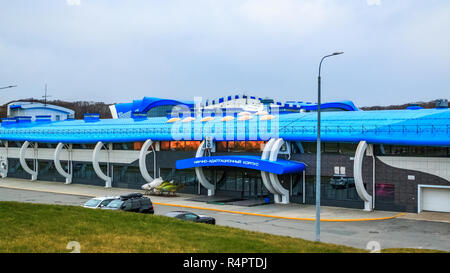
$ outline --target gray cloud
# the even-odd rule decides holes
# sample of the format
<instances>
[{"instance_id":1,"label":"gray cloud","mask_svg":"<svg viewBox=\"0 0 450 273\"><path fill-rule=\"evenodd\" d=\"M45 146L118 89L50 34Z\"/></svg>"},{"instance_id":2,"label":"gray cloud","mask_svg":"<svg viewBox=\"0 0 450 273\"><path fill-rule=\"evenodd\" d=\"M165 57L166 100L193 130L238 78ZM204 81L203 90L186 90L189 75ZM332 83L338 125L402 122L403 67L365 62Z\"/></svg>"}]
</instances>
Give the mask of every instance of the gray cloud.
<instances>
[{"instance_id":1,"label":"gray cloud","mask_svg":"<svg viewBox=\"0 0 450 273\"><path fill-rule=\"evenodd\" d=\"M50 91L55 98L74 100L100 100L108 102L130 101L143 96L171 97L185 99L201 96L213 98L235 93L245 93L284 99L315 100L317 66L321 56L335 50L344 50L345 54L327 62L324 68L324 95L327 100L350 99L359 105L384 104L445 97L450 80L442 76L449 73L448 36L449 21L445 15L450 5L445 1L432 1L433 5L419 1L385 1L374 9L364 1L340 1L336 0L302 1L287 0L273 1L264 0L206 1L131 1L81 0L79 5L70 5L64 0L42 1L18 0L1 3L0 20L0 84L19 84L18 88L5 91L2 103L12 99L42 95L44 83L48 82Z\"/></svg>"}]
</instances>

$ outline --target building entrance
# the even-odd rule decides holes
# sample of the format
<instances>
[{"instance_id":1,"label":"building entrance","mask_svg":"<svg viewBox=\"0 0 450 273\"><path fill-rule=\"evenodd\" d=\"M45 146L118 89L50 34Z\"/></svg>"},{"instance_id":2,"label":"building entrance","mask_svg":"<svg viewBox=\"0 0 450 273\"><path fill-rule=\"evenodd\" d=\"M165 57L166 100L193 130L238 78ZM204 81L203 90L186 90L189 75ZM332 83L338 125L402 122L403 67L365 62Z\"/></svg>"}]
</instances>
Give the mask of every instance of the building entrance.
<instances>
[{"instance_id":1,"label":"building entrance","mask_svg":"<svg viewBox=\"0 0 450 273\"><path fill-rule=\"evenodd\" d=\"M242 199L256 199L265 197L270 195L269 193L263 184L260 171L253 170L249 169L237 168L232 168L225 167L221 168L215 168L213 172L215 175L216 195L224 195L236 197Z\"/></svg>"}]
</instances>

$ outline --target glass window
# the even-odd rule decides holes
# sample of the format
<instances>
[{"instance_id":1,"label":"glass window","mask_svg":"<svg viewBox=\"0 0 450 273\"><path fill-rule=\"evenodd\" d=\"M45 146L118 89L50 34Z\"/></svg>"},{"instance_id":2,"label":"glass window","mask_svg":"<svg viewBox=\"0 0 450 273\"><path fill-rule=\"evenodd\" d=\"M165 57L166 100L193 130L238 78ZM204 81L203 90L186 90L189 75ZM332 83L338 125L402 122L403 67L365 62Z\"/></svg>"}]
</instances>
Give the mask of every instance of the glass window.
<instances>
[{"instance_id":1,"label":"glass window","mask_svg":"<svg viewBox=\"0 0 450 273\"><path fill-rule=\"evenodd\" d=\"M318 152L317 151L317 146L316 142L302 142L303 148L304 148L304 152L309 154L314 153Z\"/></svg>"},{"instance_id":2,"label":"glass window","mask_svg":"<svg viewBox=\"0 0 450 273\"><path fill-rule=\"evenodd\" d=\"M234 150L237 151L243 151L247 150L245 148L246 144L245 146L245 141L236 141L234 142L235 144Z\"/></svg>"},{"instance_id":3,"label":"glass window","mask_svg":"<svg viewBox=\"0 0 450 273\"><path fill-rule=\"evenodd\" d=\"M324 143L323 144L323 152L326 153L338 153L339 151L338 143L326 142Z\"/></svg>"},{"instance_id":4,"label":"glass window","mask_svg":"<svg viewBox=\"0 0 450 273\"><path fill-rule=\"evenodd\" d=\"M391 184L376 184L375 188L376 192L376 197L375 197L377 201L394 201L395 199L395 185Z\"/></svg>"},{"instance_id":5,"label":"glass window","mask_svg":"<svg viewBox=\"0 0 450 273\"><path fill-rule=\"evenodd\" d=\"M234 150L235 148L235 141L228 141L227 146L228 150L231 151L229 150Z\"/></svg>"},{"instance_id":6,"label":"glass window","mask_svg":"<svg viewBox=\"0 0 450 273\"><path fill-rule=\"evenodd\" d=\"M339 153L341 154L350 155L354 155L357 147L357 144L351 143L339 143ZM378 146L377 144L376 146Z\"/></svg>"},{"instance_id":7,"label":"glass window","mask_svg":"<svg viewBox=\"0 0 450 273\"><path fill-rule=\"evenodd\" d=\"M120 208L122 206L123 202L122 200L116 199L118 200L114 200L110 202L107 206L109 208Z\"/></svg>"},{"instance_id":8,"label":"glass window","mask_svg":"<svg viewBox=\"0 0 450 273\"><path fill-rule=\"evenodd\" d=\"M107 206L110 202L114 200L115 199L107 199L103 201L102 201L100 205L100 207L105 206Z\"/></svg>"},{"instance_id":9,"label":"glass window","mask_svg":"<svg viewBox=\"0 0 450 273\"><path fill-rule=\"evenodd\" d=\"M84 205L84 206L91 207L97 207L100 202L100 200L98 199L91 199L87 201Z\"/></svg>"},{"instance_id":10,"label":"glass window","mask_svg":"<svg viewBox=\"0 0 450 273\"><path fill-rule=\"evenodd\" d=\"M135 144L131 143L113 143L113 150L133 150L133 145Z\"/></svg>"},{"instance_id":11,"label":"glass window","mask_svg":"<svg viewBox=\"0 0 450 273\"><path fill-rule=\"evenodd\" d=\"M219 141L221 142L216 142L216 152L225 152L229 151L227 149L227 142L225 141Z\"/></svg>"},{"instance_id":12,"label":"glass window","mask_svg":"<svg viewBox=\"0 0 450 273\"><path fill-rule=\"evenodd\" d=\"M188 151L196 151L200 145L201 142L199 141L185 141L185 150Z\"/></svg>"},{"instance_id":13,"label":"glass window","mask_svg":"<svg viewBox=\"0 0 450 273\"><path fill-rule=\"evenodd\" d=\"M262 141L247 141L246 144L246 151L253 152L258 152L262 151L264 146L264 142Z\"/></svg>"},{"instance_id":14,"label":"glass window","mask_svg":"<svg viewBox=\"0 0 450 273\"><path fill-rule=\"evenodd\" d=\"M408 153L408 147L406 146L391 146L391 154L394 155L407 155Z\"/></svg>"},{"instance_id":15,"label":"glass window","mask_svg":"<svg viewBox=\"0 0 450 273\"><path fill-rule=\"evenodd\" d=\"M132 209L132 204L131 200L127 200L126 202L125 200L124 208L125 210L129 210Z\"/></svg>"},{"instance_id":16,"label":"glass window","mask_svg":"<svg viewBox=\"0 0 450 273\"><path fill-rule=\"evenodd\" d=\"M160 147L161 151L169 151L170 149L170 142L168 141L161 141L160 143Z\"/></svg>"},{"instance_id":17,"label":"glass window","mask_svg":"<svg viewBox=\"0 0 450 273\"><path fill-rule=\"evenodd\" d=\"M144 142L134 142L133 145L133 149L136 150L141 150L142 146L143 146Z\"/></svg>"},{"instance_id":18,"label":"glass window","mask_svg":"<svg viewBox=\"0 0 450 273\"><path fill-rule=\"evenodd\" d=\"M198 216L194 214L190 213L186 214L185 215L185 219L189 221L194 221L196 220Z\"/></svg>"},{"instance_id":19,"label":"glass window","mask_svg":"<svg viewBox=\"0 0 450 273\"><path fill-rule=\"evenodd\" d=\"M171 141L170 144L170 150L184 150L185 144L185 142L183 141Z\"/></svg>"},{"instance_id":20,"label":"glass window","mask_svg":"<svg viewBox=\"0 0 450 273\"><path fill-rule=\"evenodd\" d=\"M426 147L428 148L427 151L428 156L432 157L437 156L448 156L448 148L446 147Z\"/></svg>"}]
</instances>

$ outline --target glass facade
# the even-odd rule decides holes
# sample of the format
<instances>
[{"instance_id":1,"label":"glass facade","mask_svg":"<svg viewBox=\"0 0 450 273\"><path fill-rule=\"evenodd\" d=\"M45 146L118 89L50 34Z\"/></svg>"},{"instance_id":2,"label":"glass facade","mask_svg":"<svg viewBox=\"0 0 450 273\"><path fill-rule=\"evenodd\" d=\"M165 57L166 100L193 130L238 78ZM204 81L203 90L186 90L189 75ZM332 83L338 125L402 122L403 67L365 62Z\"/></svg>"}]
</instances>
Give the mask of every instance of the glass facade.
<instances>
[{"instance_id":1,"label":"glass facade","mask_svg":"<svg viewBox=\"0 0 450 273\"><path fill-rule=\"evenodd\" d=\"M163 151L196 151L202 142L198 141L161 141L160 144L160 150Z\"/></svg>"},{"instance_id":2,"label":"glass facade","mask_svg":"<svg viewBox=\"0 0 450 273\"><path fill-rule=\"evenodd\" d=\"M350 155L354 155L358 144L356 143L348 143L328 142L321 142L321 153L337 154ZM304 153L309 154L315 154L317 151L317 146L316 142L301 142L302 145L304 150Z\"/></svg>"},{"instance_id":3,"label":"glass facade","mask_svg":"<svg viewBox=\"0 0 450 273\"><path fill-rule=\"evenodd\" d=\"M196 177L195 170L191 169L180 170L167 168L161 168L160 171L160 176L166 181L173 181L173 183L180 186L178 192L194 194L198 194L199 187L199 183Z\"/></svg>"},{"instance_id":4,"label":"glass facade","mask_svg":"<svg viewBox=\"0 0 450 273\"><path fill-rule=\"evenodd\" d=\"M204 167L204 171L209 181L215 185L217 195L230 196L239 199L250 199L267 197L274 198L263 185L260 171L242 168L220 167ZM160 168L160 175L166 181L173 181L180 186L179 192L193 194L206 194L205 188L200 186L194 169L175 170L175 161L181 159L193 156L200 145L201 141L160 141L160 151L182 151L178 153L159 153L157 167ZM402 180L396 178L401 175L391 174L396 179L390 179L391 173L384 174L382 167L377 165L377 179L375 196L376 208L394 210L400 206L400 200L407 199L401 195L416 196L413 186L404 185ZM321 181L321 188L322 204L327 205L359 208L363 207L363 202L359 197L354 185L338 188L334 187L330 184L331 176L322 176ZM279 176L283 187L290 190L290 202L297 203L315 204L315 175L307 175L303 182L303 173ZM374 151L376 156L409 156L432 157L450 157L450 147L411 146L391 145L374 145ZM134 158L130 164L110 164L113 177L112 187L139 189L146 183L141 174L138 165L138 159ZM336 166L349 166L349 161L343 157L334 155L345 155L354 156L357 144L350 143L324 142L322 146L322 152L332 155L326 157L338 163L330 165L329 170ZM216 146L216 153L262 153L265 141L217 141ZM104 187L105 182L96 175L91 162L73 162L73 183L93 185ZM58 173L52 160L39 160L39 170L38 179L47 181L64 182L65 178ZM20 163L19 159L8 158L8 176L26 179L30 179L31 175L25 172ZM305 154L316 154L316 142L311 142L291 143L293 155L303 150ZM126 143L113 143L113 150L119 150L140 151L144 142L130 142ZM96 144L74 144L73 149L93 149ZM54 144L39 143L39 147L47 151L56 148ZM10 148L20 148L23 143L11 141L7 143ZM148 161L150 176L155 177L153 170L153 161ZM104 162L99 164L103 172L107 174L107 166ZM32 168L34 160L26 159L28 165ZM67 169L67 161L61 161L62 168ZM314 155L304 157L307 161ZM367 182L371 184L371 180L367 178ZM419 180L425 182L428 178ZM373 192L369 186L369 193Z\"/></svg>"},{"instance_id":5,"label":"glass facade","mask_svg":"<svg viewBox=\"0 0 450 273\"><path fill-rule=\"evenodd\" d=\"M264 148L265 141L220 141L216 143L216 152L261 152Z\"/></svg>"},{"instance_id":6,"label":"glass facade","mask_svg":"<svg viewBox=\"0 0 450 273\"><path fill-rule=\"evenodd\" d=\"M377 156L410 156L415 157L413 156L428 157L450 157L450 147L444 147L422 146L411 146L389 145L374 145L374 151Z\"/></svg>"},{"instance_id":7,"label":"glass facade","mask_svg":"<svg viewBox=\"0 0 450 273\"><path fill-rule=\"evenodd\" d=\"M216 186L217 194L221 195L234 196L238 198L245 199L254 199L269 196L269 192L267 190L264 186L261 177L261 172L255 170L239 168L233 168L227 167L225 168L211 168L212 178Z\"/></svg>"},{"instance_id":8,"label":"glass facade","mask_svg":"<svg viewBox=\"0 0 450 273\"><path fill-rule=\"evenodd\" d=\"M355 187L341 188L335 188L329 183L332 177L326 176L321 176L321 204L325 205L330 204L338 206L340 205L348 207L359 207L363 206L363 202L358 195ZM306 204L315 204L316 190L316 176L306 176L305 193L306 191Z\"/></svg>"}]
</instances>

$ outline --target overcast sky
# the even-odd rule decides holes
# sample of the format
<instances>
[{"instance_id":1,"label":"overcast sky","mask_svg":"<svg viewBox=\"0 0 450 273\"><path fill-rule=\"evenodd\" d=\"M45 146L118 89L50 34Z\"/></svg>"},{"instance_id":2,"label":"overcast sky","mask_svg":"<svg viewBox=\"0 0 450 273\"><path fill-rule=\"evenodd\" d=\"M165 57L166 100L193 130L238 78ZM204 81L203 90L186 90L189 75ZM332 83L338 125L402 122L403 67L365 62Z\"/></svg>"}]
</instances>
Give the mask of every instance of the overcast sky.
<instances>
[{"instance_id":1,"label":"overcast sky","mask_svg":"<svg viewBox=\"0 0 450 273\"><path fill-rule=\"evenodd\" d=\"M322 68L322 83L323 101L352 100L358 106L396 104L450 97L450 1L446 0L196 0L163 1L138 0L0 0L0 87L17 83L17 88L1 90L0 104L18 98L42 97L46 82L52 99L102 101L109 103L127 102L147 96L193 100L194 96L213 98L241 93L284 100L316 101L318 64L322 56L340 50L346 53L326 60Z\"/></svg>"}]
</instances>

